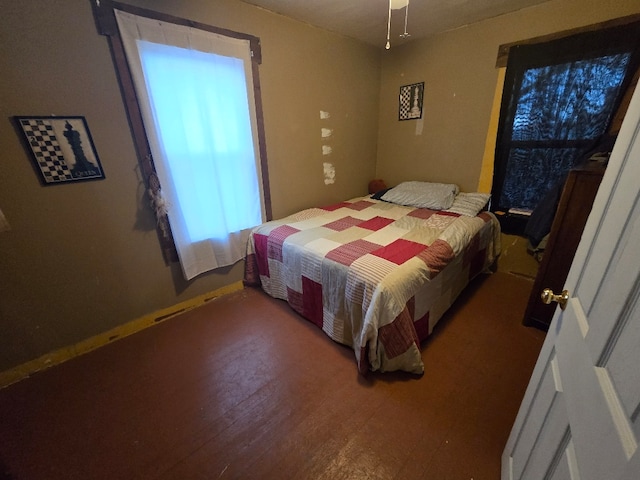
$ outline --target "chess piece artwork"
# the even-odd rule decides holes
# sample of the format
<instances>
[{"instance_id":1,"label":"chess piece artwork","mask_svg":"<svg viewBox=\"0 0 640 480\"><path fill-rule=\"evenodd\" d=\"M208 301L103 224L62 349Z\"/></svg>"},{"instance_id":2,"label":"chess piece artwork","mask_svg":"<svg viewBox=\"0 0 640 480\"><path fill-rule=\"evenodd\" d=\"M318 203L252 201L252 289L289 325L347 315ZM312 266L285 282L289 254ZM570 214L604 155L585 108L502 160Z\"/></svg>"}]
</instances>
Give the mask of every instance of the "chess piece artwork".
<instances>
[{"instance_id":1,"label":"chess piece artwork","mask_svg":"<svg viewBox=\"0 0 640 480\"><path fill-rule=\"evenodd\" d=\"M71 147L75 158L75 163L71 169L71 172L74 177L89 177L99 175L100 172L95 165L88 160L85 155L82 147L82 143L79 132L73 129L73 126L67 121L65 124L65 132L63 133Z\"/></svg>"},{"instance_id":2,"label":"chess piece artwork","mask_svg":"<svg viewBox=\"0 0 640 480\"><path fill-rule=\"evenodd\" d=\"M423 99L424 89L424 82L402 86L400 89L399 104L399 120L414 120L422 118Z\"/></svg>"},{"instance_id":3,"label":"chess piece artwork","mask_svg":"<svg viewBox=\"0 0 640 480\"><path fill-rule=\"evenodd\" d=\"M78 116L61 117L53 116L39 116L31 117L15 116L14 120L24 136L25 145L31 155L34 166L44 185L50 185L83 180L91 180L104 179L105 176L84 117Z\"/></svg>"},{"instance_id":4,"label":"chess piece artwork","mask_svg":"<svg viewBox=\"0 0 640 480\"><path fill-rule=\"evenodd\" d=\"M419 87L416 85L413 90L413 104L411 109L409 113L409 118L419 118L421 115L421 109L419 105Z\"/></svg>"}]
</instances>

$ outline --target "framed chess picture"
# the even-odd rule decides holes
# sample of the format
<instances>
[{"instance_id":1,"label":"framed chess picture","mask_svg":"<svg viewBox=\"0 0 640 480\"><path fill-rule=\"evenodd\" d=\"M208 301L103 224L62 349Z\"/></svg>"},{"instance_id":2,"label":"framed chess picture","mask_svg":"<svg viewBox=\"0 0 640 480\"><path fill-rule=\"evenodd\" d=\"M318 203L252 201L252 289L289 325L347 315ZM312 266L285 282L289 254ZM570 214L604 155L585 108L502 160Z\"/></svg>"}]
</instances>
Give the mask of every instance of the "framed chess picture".
<instances>
[{"instance_id":1,"label":"framed chess picture","mask_svg":"<svg viewBox=\"0 0 640 480\"><path fill-rule=\"evenodd\" d=\"M422 113L424 89L424 82L402 86L400 87L399 104L399 120L413 120L422 118Z\"/></svg>"},{"instance_id":2,"label":"framed chess picture","mask_svg":"<svg viewBox=\"0 0 640 480\"><path fill-rule=\"evenodd\" d=\"M81 116L69 116L65 117L51 116L17 116L13 119L22 135L35 167L44 185L50 185L78 181L104 179L105 176L91 137L85 118Z\"/></svg>"}]
</instances>

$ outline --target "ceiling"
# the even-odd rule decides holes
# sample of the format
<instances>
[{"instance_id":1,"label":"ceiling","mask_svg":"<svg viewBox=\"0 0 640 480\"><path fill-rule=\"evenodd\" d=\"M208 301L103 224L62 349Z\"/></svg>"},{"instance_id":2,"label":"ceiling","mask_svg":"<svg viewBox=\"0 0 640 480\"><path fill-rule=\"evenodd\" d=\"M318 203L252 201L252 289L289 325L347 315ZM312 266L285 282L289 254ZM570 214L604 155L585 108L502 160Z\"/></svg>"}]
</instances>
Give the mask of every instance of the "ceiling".
<instances>
[{"instance_id":1,"label":"ceiling","mask_svg":"<svg viewBox=\"0 0 640 480\"><path fill-rule=\"evenodd\" d=\"M246 3L254 5L279 14L383 48L386 42L389 0L241 0ZM410 37L404 39L399 36L404 32L405 8L392 11L391 33L390 37L392 46L456 28L546 2L547 0L411 0L409 4L407 28Z\"/></svg>"}]
</instances>

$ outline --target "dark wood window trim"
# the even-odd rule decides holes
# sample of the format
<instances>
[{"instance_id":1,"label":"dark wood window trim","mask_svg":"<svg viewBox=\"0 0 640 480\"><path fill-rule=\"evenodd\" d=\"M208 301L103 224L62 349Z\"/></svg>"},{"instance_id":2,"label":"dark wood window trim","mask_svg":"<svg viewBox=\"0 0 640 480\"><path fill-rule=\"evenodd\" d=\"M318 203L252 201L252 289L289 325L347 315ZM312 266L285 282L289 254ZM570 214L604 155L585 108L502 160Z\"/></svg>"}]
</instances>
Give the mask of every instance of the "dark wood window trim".
<instances>
[{"instance_id":1,"label":"dark wood window trim","mask_svg":"<svg viewBox=\"0 0 640 480\"><path fill-rule=\"evenodd\" d=\"M260 39L254 36L204 24L174 16L108 0L90 0L94 14L98 33L108 38L114 64L119 81L139 163L147 188L155 193L160 187L148 142L133 81L115 18L114 9L145 17L180 25L187 26L218 34L249 41L252 60L252 68L259 150L260 155L266 219L271 221L272 215L267 156L259 74L259 66L261 62L261 52ZM162 218L158 218L158 226L157 231L166 264L178 261L177 251L171 233L168 219L165 214Z\"/></svg>"},{"instance_id":2,"label":"dark wood window trim","mask_svg":"<svg viewBox=\"0 0 640 480\"><path fill-rule=\"evenodd\" d=\"M540 43L544 43L582 33L602 30L614 27L621 26L640 21L640 13L628 16L622 17L599 23L577 28L554 33L547 35L505 44L499 46L496 62L496 68L506 67L508 61L509 51L512 46L524 45Z\"/></svg>"}]
</instances>

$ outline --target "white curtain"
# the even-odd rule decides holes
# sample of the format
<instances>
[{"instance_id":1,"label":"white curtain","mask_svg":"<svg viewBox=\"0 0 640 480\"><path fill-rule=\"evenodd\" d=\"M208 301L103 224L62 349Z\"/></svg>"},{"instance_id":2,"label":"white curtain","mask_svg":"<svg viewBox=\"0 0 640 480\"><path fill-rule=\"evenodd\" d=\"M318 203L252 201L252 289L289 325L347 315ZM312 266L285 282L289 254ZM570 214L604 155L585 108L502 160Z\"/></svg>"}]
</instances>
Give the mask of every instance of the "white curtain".
<instances>
[{"instance_id":1,"label":"white curtain","mask_svg":"<svg viewBox=\"0 0 640 480\"><path fill-rule=\"evenodd\" d=\"M250 229L265 220L254 101L249 42L188 27L137 16L116 10L118 25L132 75L171 228L185 278L190 279L204 272L234 263L243 258Z\"/></svg>"}]
</instances>

